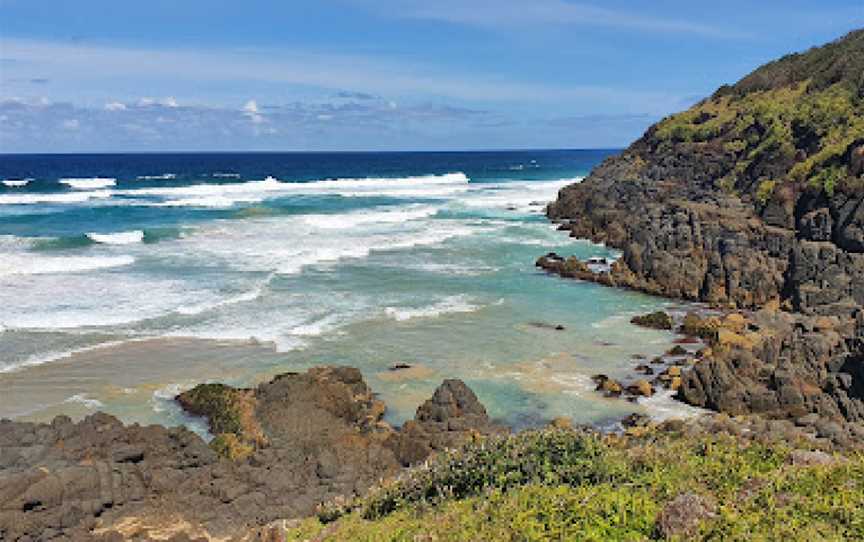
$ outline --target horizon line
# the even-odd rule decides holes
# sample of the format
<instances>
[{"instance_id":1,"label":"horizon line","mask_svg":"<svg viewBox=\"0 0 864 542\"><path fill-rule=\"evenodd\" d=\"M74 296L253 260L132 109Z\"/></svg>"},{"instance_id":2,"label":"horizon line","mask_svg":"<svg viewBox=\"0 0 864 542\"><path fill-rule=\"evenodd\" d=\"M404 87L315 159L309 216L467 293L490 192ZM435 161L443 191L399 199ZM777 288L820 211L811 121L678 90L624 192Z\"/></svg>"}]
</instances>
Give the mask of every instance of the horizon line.
<instances>
[{"instance_id":1,"label":"horizon line","mask_svg":"<svg viewBox=\"0 0 864 542\"><path fill-rule=\"evenodd\" d=\"M229 150L225 151L217 150L188 150L166 151L155 150L141 151L84 151L62 152L0 152L0 156L6 157L13 156L62 156L85 155L155 155L174 154L178 155L187 154L381 154L456 153L503 152L555 152L578 151L620 151L627 147L599 147L581 148L559 147L517 148L489 148L467 149L426 149L374 150Z\"/></svg>"}]
</instances>

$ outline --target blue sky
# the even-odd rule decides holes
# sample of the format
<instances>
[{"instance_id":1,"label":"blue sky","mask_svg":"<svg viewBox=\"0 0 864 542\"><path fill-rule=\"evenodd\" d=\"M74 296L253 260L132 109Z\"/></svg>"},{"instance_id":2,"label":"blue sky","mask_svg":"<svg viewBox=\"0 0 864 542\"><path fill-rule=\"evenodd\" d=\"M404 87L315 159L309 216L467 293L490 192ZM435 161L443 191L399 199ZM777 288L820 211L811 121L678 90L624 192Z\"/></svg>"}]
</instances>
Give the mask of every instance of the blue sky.
<instances>
[{"instance_id":1,"label":"blue sky","mask_svg":"<svg viewBox=\"0 0 864 542\"><path fill-rule=\"evenodd\" d=\"M293 0L274 1L172 0L0 0L0 152L39 152L186 150L357 150L539 148L603 148L624 146L662 116L686 107L772 58L828 41L864 24L863 0L700 1L440 0Z\"/></svg>"}]
</instances>

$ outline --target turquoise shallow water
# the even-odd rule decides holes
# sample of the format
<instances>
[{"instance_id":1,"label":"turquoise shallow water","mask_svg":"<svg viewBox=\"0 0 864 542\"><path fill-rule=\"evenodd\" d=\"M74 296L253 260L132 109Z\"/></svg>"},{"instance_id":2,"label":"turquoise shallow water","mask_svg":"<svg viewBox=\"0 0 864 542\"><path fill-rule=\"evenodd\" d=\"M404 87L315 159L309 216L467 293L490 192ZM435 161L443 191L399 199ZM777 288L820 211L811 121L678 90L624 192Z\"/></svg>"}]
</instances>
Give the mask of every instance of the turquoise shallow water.
<instances>
[{"instance_id":1,"label":"turquoise shallow water","mask_svg":"<svg viewBox=\"0 0 864 542\"><path fill-rule=\"evenodd\" d=\"M247 385L276 373L329 362L357 366L389 406L388 419L403 422L443 378L464 378L495 416L517 427L531 426L563 414L581 422L602 424L639 408L660 416L681 410L666 396L639 405L601 398L591 390L591 373L624 374L633 364L633 354L658 355L670 346L671 335L630 326L629 316L667 304L657 298L544 276L533 267L537 256L552 250L583 257L615 254L603 247L565 237L546 222L542 208L565 185L576 182L608 153L596 151L529 151L509 153L281 155L136 155L128 157L3 157L0 171L7 180L33 179L24 186L4 186L0 194L0 294L0 416L44 418L62 411L80 416L99 407L132 421L186 422L169 401L174 392L207 379ZM389 371L395 362L413 365L409 371Z\"/></svg>"}]
</instances>

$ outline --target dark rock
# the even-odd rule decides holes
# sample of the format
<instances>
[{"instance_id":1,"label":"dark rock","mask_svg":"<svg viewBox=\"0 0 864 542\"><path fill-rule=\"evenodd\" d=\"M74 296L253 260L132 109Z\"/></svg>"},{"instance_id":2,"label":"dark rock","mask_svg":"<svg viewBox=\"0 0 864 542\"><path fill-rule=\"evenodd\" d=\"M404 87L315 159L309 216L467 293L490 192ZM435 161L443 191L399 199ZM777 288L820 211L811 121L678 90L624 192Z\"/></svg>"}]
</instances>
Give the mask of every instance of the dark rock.
<instances>
[{"instance_id":1,"label":"dark rock","mask_svg":"<svg viewBox=\"0 0 864 542\"><path fill-rule=\"evenodd\" d=\"M651 418L646 415L638 413L633 413L622 419L621 423L623 427L627 428L636 427L643 427L647 426L651 422Z\"/></svg>"},{"instance_id":2,"label":"dark rock","mask_svg":"<svg viewBox=\"0 0 864 542\"><path fill-rule=\"evenodd\" d=\"M43 540L50 534L64 540L93 540L95 526L105 529L103 539L132 537L119 531L125 518L142 518L135 540L161 539L152 526L187 525L174 539L197 539L204 535L235 540L280 519L312 515L318 503L342 495L350 497L407 465L478 435L505 431L490 421L484 408L463 382L448 379L420 409L416 418L398 432L382 421L385 406L375 398L357 369L342 367L318 367L301 374L285 373L253 389L240 389L217 385L194 388L177 400L189 411L207 415L211 428L221 431L210 445L186 428L128 425L100 412L77 423L59 416L50 425L0 421L0 540ZM243 454L227 453L231 447L244 450ZM213 449L218 449L230 458L220 457Z\"/></svg>"},{"instance_id":3,"label":"dark rock","mask_svg":"<svg viewBox=\"0 0 864 542\"><path fill-rule=\"evenodd\" d=\"M663 311L657 311L652 313L632 318L631 323L644 327L661 330L672 330L674 322L670 315Z\"/></svg>"},{"instance_id":4,"label":"dark rock","mask_svg":"<svg viewBox=\"0 0 864 542\"><path fill-rule=\"evenodd\" d=\"M676 345L666 353L666 355L676 357L685 356L689 353L686 349L679 345Z\"/></svg>"},{"instance_id":5,"label":"dark rock","mask_svg":"<svg viewBox=\"0 0 864 542\"><path fill-rule=\"evenodd\" d=\"M461 380L447 379L435 391L432 398L418 407L414 420L405 423L398 434L392 435L388 441L388 447L394 451L401 464L406 466L423 461L433 452L457 447L476 434L499 434L507 432L506 428L493 423L489 418L485 409L471 389Z\"/></svg>"}]
</instances>

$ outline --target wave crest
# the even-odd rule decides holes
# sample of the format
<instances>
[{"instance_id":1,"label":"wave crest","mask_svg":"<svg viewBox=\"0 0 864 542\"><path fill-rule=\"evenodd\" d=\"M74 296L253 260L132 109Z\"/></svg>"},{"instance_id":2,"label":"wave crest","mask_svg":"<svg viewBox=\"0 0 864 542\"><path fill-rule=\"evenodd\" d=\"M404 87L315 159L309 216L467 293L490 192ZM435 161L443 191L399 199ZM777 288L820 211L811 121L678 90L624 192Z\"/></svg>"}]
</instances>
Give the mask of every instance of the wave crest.
<instances>
[{"instance_id":1,"label":"wave crest","mask_svg":"<svg viewBox=\"0 0 864 542\"><path fill-rule=\"evenodd\" d=\"M93 233L87 233L86 236L92 241L96 243L103 244L124 245L140 243L144 240L144 232L141 230L134 230L132 231L105 234Z\"/></svg>"},{"instance_id":2,"label":"wave crest","mask_svg":"<svg viewBox=\"0 0 864 542\"><path fill-rule=\"evenodd\" d=\"M64 178L59 180L60 183L68 186L73 189L80 190L91 190L116 186L116 178L106 178L94 177L92 178Z\"/></svg>"}]
</instances>

